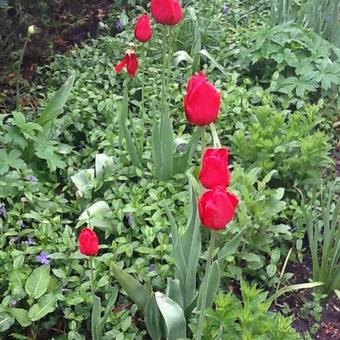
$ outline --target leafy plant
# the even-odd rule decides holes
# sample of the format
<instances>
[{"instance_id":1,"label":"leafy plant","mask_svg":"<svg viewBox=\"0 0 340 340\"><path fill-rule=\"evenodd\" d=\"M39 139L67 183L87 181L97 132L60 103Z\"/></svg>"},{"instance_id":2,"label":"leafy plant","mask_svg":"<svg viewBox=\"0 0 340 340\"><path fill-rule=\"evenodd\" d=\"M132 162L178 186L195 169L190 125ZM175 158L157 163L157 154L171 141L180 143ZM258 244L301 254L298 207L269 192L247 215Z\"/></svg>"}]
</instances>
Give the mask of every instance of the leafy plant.
<instances>
[{"instance_id":1,"label":"leafy plant","mask_svg":"<svg viewBox=\"0 0 340 340\"><path fill-rule=\"evenodd\" d=\"M224 294L218 293L215 304L215 309L210 309L207 313L207 319L204 330L204 339L229 339L233 340L240 339L271 339L275 340L286 339L302 339L291 326L292 319L282 316L281 314L268 311L270 305L267 301L267 293L253 286L248 286L244 281L241 285L241 301L233 293Z\"/></svg>"},{"instance_id":2,"label":"leafy plant","mask_svg":"<svg viewBox=\"0 0 340 340\"><path fill-rule=\"evenodd\" d=\"M339 2L336 0L305 0L301 1L291 0L275 0L272 2L271 13L271 19L270 21L272 25L284 23L290 21L294 21L299 25L312 29L316 33L322 36L330 41L338 47L340 47L339 33L340 33L339 13L340 9Z\"/></svg>"},{"instance_id":3,"label":"leafy plant","mask_svg":"<svg viewBox=\"0 0 340 340\"><path fill-rule=\"evenodd\" d=\"M301 205L304 215L304 219L299 222L307 227L307 234L312 258L313 276L313 280L322 282L325 284L320 288L322 293L329 295L335 290L340 290L340 231L339 224L340 202L338 198L339 180L335 180L333 184L322 188L318 202L316 194L311 198L310 202L306 203L304 195L300 192L302 199Z\"/></svg>"}]
</instances>

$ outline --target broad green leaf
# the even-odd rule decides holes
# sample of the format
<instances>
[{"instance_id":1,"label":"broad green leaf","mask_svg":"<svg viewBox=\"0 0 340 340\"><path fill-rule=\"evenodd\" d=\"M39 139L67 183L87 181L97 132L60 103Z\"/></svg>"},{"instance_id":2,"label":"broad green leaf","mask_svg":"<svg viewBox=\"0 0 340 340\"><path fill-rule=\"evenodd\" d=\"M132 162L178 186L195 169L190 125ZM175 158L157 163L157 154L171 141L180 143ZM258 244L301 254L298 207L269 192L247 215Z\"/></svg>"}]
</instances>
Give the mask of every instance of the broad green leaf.
<instances>
[{"instance_id":1,"label":"broad green leaf","mask_svg":"<svg viewBox=\"0 0 340 340\"><path fill-rule=\"evenodd\" d=\"M13 317L17 320L22 327L26 327L30 325L32 322L28 315L28 311L24 309L18 308L11 308L9 311Z\"/></svg>"},{"instance_id":2,"label":"broad green leaf","mask_svg":"<svg viewBox=\"0 0 340 340\"><path fill-rule=\"evenodd\" d=\"M126 292L131 299L136 303L140 310L144 310L147 303L151 297L151 293L132 276L124 271L114 264L112 264L111 267L113 274L121 286Z\"/></svg>"},{"instance_id":3,"label":"broad green leaf","mask_svg":"<svg viewBox=\"0 0 340 340\"><path fill-rule=\"evenodd\" d=\"M183 308L183 297L181 291L180 284L179 280L175 279L169 279L168 277L167 284L167 290L166 294L173 300L176 302Z\"/></svg>"},{"instance_id":4,"label":"broad green leaf","mask_svg":"<svg viewBox=\"0 0 340 340\"><path fill-rule=\"evenodd\" d=\"M149 334L151 336L152 340L160 340L162 337L162 323L163 321L154 294L152 294L152 296L149 300L145 308L144 313L144 321Z\"/></svg>"},{"instance_id":5,"label":"broad green leaf","mask_svg":"<svg viewBox=\"0 0 340 340\"><path fill-rule=\"evenodd\" d=\"M27 280L25 286L26 293L30 296L35 298L36 299L37 299L43 295L47 290L49 284L50 276L50 266L48 265L44 265L35 269Z\"/></svg>"},{"instance_id":6,"label":"broad green leaf","mask_svg":"<svg viewBox=\"0 0 340 340\"><path fill-rule=\"evenodd\" d=\"M219 64L216 60L207 50L203 49L199 51L199 55L200 53L203 57L204 56L210 60L213 66L219 70L222 74L226 76L228 75L224 68Z\"/></svg>"},{"instance_id":7,"label":"broad green leaf","mask_svg":"<svg viewBox=\"0 0 340 340\"><path fill-rule=\"evenodd\" d=\"M102 176L104 174L105 168L107 171L111 171L113 168L114 162L112 157L107 156L104 154L97 154L95 160L95 176L98 177Z\"/></svg>"},{"instance_id":8,"label":"broad green leaf","mask_svg":"<svg viewBox=\"0 0 340 340\"><path fill-rule=\"evenodd\" d=\"M94 170L92 169L84 169L75 174L76 175L70 176L72 181L80 192L84 195L85 195L89 194L92 190L94 186L93 184L94 176Z\"/></svg>"},{"instance_id":9,"label":"broad green leaf","mask_svg":"<svg viewBox=\"0 0 340 340\"><path fill-rule=\"evenodd\" d=\"M34 304L29 310L28 314L29 318L33 321L37 321L41 319L47 315L48 314L54 311L56 307L57 298L56 297L53 293L48 293L50 294L45 295L39 299L38 303Z\"/></svg>"},{"instance_id":10,"label":"broad green leaf","mask_svg":"<svg viewBox=\"0 0 340 340\"><path fill-rule=\"evenodd\" d=\"M93 226L105 229L105 228L109 228L111 225L110 216L111 218L111 210L107 203L104 201L98 201L90 206L80 215L79 219L80 223L88 223L92 226Z\"/></svg>"},{"instance_id":11,"label":"broad green leaf","mask_svg":"<svg viewBox=\"0 0 340 340\"><path fill-rule=\"evenodd\" d=\"M156 301L160 311L164 319L166 326L167 333L166 340L177 340L181 338L186 338L186 320L182 308L174 301L164 294L160 292L156 292L155 295Z\"/></svg>"},{"instance_id":12,"label":"broad green leaf","mask_svg":"<svg viewBox=\"0 0 340 340\"><path fill-rule=\"evenodd\" d=\"M5 331L9 329L14 323L15 321L14 317L4 312L1 312L0 315L0 333Z\"/></svg>"},{"instance_id":13,"label":"broad green leaf","mask_svg":"<svg viewBox=\"0 0 340 340\"><path fill-rule=\"evenodd\" d=\"M59 89L48 103L45 108L42 114L37 121L41 126L45 126L49 123L56 119L60 113L61 113L72 88L75 80L75 78L72 74L68 79L63 86Z\"/></svg>"}]
</instances>

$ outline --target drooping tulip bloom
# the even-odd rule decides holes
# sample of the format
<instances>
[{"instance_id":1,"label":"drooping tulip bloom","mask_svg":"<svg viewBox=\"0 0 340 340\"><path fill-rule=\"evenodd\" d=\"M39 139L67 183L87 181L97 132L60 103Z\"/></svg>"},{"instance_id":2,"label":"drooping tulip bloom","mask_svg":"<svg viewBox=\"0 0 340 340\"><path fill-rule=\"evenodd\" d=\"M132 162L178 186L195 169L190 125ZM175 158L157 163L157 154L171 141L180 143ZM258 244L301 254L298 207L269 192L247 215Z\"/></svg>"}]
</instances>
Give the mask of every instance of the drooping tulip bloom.
<instances>
[{"instance_id":1,"label":"drooping tulip bloom","mask_svg":"<svg viewBox=\"0 0 340 340\"><path fill-rule=\"evenodd\" d=\"M234 218L236 208L239 202L237 197L233 194L220 187L213 188L215 189L204 191L198 199L198 206L200 219L203 226L209 229L219 230L224 229L227 224Z\"/></svg>"},{"instance_id":2,"label":"drooping tulip bloom","mask_svg":"<svg viewBox=\"0 0 340 340\"><path fill-rule=\"evenodd\" d=\"M121 61L117 63L115 67L114 68L116 73L119 73L125 67L129 75L134 76L135 76L139 66L137 56L134 48L132 44L126 52L125 55Z\"/></svg>"},{"instance_id":3,"label":"drooping tulip bloom","mask_svg":"<svg viewBox=\"0 0 340 340\"><path fill-rule=\"evenodd\" d=\"M87 227L84 227L81 231L78 238L78 243L80 252L85 255L89 256L93 256L97 254L98 252L99 246L99 242L97 234L91 229Z\"/></svg>"},{"instance_id":4,"label":"drooping tulip bloom","mask_svg":"<svg viewBox=\"0 0 340 340\"><path fill-rule=\"evenodd\" d=\"M157 22L164 25L175 25L181 21L183 14L182 8L180 2L177 0L151 0L151 13L155 20Z\"/></svg>"},{"instance_id":5,"label":"drooping tulip bloom","mask_svg":"<svg viewBox=\"0 0 340 340\"><path fill-rule=\"evenodd\" d=\"M221 96L213 84L208 81L204 73L200 72L192 76L189 80L187 87L187 92L184 98L184 108L187 120L192 124L202 126L207 125L213 122L217 119L218 113L220 109L221 100Z\"/></svg>"},{"instance_id":6,"label":"drooping tulip bloom","mask_svg":"<svg viewBox=\"0 0 340 340\"><path fill-rule=\"evenodd\" d=\"M229 155L227 147L213 148L210 147L206 149L203 155L201 168L199 174L199 179L201 183L204 187L208 189L212 189L217 186L225 188L229 185L230 179L230 173L228 167L228 157Z\"/></svg>"},{"instance_id":7,"label":"drooping tulip bloom","mask_svg":"<svg viewBox=\"0 0 340 340\"><path fill-rule=\"evenodd\" d=\"M149 15L145 14L139 16L135 25L135 27L134 34L136 39L141 42L146 42L150 40L152 36L152 29L150 20Z\"/></svg>"}]
</instances>

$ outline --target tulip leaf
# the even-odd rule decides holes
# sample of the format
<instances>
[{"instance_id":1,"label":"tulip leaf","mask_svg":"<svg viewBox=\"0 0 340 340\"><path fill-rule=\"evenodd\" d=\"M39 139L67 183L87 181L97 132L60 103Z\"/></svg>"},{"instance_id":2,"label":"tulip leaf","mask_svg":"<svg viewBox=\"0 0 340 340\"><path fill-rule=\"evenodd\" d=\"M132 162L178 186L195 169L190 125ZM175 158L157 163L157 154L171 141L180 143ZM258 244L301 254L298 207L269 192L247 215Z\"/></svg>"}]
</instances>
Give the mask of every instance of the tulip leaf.
<instances>
[{"instance_id":1,"label":"tulip leaf","mask_svg":"<svg viewBox=\"0 0 340 340\"><path fill-rule=\"evenodd\" d=\"M202 50L198 52L203 56L204 56L210 60L214 67L216 67L223 75L227 76L227 72L225 70L215 59L207 50L203 49Z\"/></svg>"},{"instance_id":2,"label":"tulip leaf","mask_svg":"<svg viewBox=\"0 0 340 340\"><path fill-rule=\"evenodd\" d=\"M48 103L45 108L42 114L37 121L39 125L44 126L56 119L60 113L61 113L72 88L75 80L75 78L72 74L68 79L63 86L59 89Z\"/></svg>"},{"instance_id":3,"label":"tulip leaf","mask_svg":"<svg viewBox=\"0 0 340 340\"><path fill-rule=\"evenodd\" d=\"M154 295L153 293L151 297L146 305L144 312L145 315L144 320L146 326L149 333L149 334L153 340L160 340L162 337L163 332L162 331L163 327L162 326L163 321Z\"/></svg>"},{"instance_id":4,"label":"tulip leaf","mask_svg":"<svg viewBox=\"0 0 340 340\"><path fill-rule=\"evenodd\" d=\"M151 296L151 292L150 292L142 285L131 275L127 273L116 265L112 263L111 267L113 274L121 286L126 292L129 297L133 300L142 311L145 309L146 305L149 300Z\"/></svg>"},{"instance_id":5,"label":"tulip leaf","mask_svg":"<svg viewBox=\"0 0 340 340\"><path fill-rule=\"evenodd\" d=\"M125 81L123 93L124 92L123 102L121 112L119 116L119 138L121 146L122 144L122 140L125 139L126 143L127 150L131 158L132 164L137 167L141 168L141 161L136 147L137 143L137 140L133 140L131 132L127 126L128 118L128 85ZM130 119L130 127L131 131L134 128L132 119ZM136 135L133 133L134 137Z\"/></svg>"},{"instance_id":6,"label":"tulip leaf","mask_svg":"<svg viewBox=\"0 0 340 340\"><path fill-rule=\"evenodd\" d=\"M173 161L174 143L174 139L172 123L169 114L170 113L166 111L162 114L160 127L161 145L161 165L160 180L165 180L170 178L173 174Z\"/></svg>"},{"instance_id":7,"label":"tulip leaf","mask_svg":"<svg viewBox=\"0 0 340 340\"><path fill-rule=\"evenodd\" d=\"M183 308L183 298L180 286L180 281L177 279L168 279L167 284L167 292L166 292L169 297L176 302Z\"/></svg>"},{"instance_id":8,"label":"tulip leaf","mask_svg":"<svg viewBox=\"0 0 340 340\"><path fill-rule=\"evenodd\" d=\"M158 178L160 177L161 166L162 162L161 157L161 149L160 130L160 126L159 122L154 115L154 119L152 131L152 155L155 173ZM154 113L155 115L155 111L154 109Z\"/></svg>"},{"instance_id":9,"label":"tulip leaf","mask_svg":"<svg viewBox=\"0 0 340 340\"><path fill-rule=\"evenodd\" d=\"M213 262L209 272L208 285L207 291L206 308L207 308L211 307L214 302L216 294L219 288L220 282L220 270L218 260L217 260ZM201 308L202 298L202 293L204 285L202 284L198 299L197 308L199 309Z\"/></svg>"},{"instance_id":10,"label":"tulip leaf","mask_svg":"<svg viewBox=\"0 0 340 340\"><path fill-rule=\"evenodd\" d=\"M160 311L164 319L166 326L167 340L177 340L181 338L186 338L186 321L183 310L177 303L164 294L160 292L156 292L155 295L156 301Z\"/></svg>"},{"instance_id":11,"label":"tulip leaf","mask_svg":"<svg viewBox=\"0 0 340 340\"><path fill-rule=\"evenodd\" d=\"M101 299L97 296L93 294L93 301L91 319L91 327L92 339L95 340L99 340L99 337L100 335L98 331L98 326L100 325L101 317Z\"/></svg>"}]
</instances>

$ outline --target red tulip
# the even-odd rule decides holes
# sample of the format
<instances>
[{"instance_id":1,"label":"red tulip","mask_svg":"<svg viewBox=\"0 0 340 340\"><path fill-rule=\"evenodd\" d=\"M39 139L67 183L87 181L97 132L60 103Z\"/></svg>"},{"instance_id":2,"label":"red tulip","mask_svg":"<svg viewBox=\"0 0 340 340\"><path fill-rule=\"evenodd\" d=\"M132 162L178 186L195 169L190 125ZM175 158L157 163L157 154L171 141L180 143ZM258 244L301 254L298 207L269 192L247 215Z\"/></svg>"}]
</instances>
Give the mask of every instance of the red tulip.
<instances>
[{"instance_id":1,"label":"red tulip","mask_svg":"<svg viewBox=\"0 0 340 340\"><path fill-rule=\"evenodd\" d=\"M239 202L237 197L233 194L224 190L223 188L218 187L214 188L215 189L204 191L198 199L199 214L202 225L209 229L213 229L218 230L224 229L227 224L234 218L236 208Z\"/></svg>"},{"instance_id":2,"label":"red tulip","mask_svg":"<svg viewBox=\"0 0 340 340\"><path fill-rule=\"evenodd\" d=\"M183 16L182 8L180 2L177 0L151 0L151 13L155 20L157 22L164 25L175 25L180 22Z\"/></svg>"},{"instance_id":3,"label":"red tulip","mask_svg":"<svg viewBox=\"0 0 340 340\"><path fill-rule=\"evenodd\" d=\"M87 227L84 227L81 231L78 238L78 243L80 252L85 255L92 256L96 255L98 252L99 246L99 242L97 234L91 229Z\"/></svg>"},{"instance_id":4,"label":"red tulip","mask_svg":"<svg viewBox=\"0 0 340 340\"><path fill-rule=\"evenodd\" d=\"M220 109L221 98L220 94L214 86L214 85L209 82L203 72L201 72L192 76L189 81L187 87L187 92L184 98L184 108L186 115L187 120L192 124L201 126L209 124L213 122L217 119L218 113Z\"/></svg>"},{"instance_id":5,"label":"red tulip","mask_svg":"<svg viewBox=\"0 0 340 340\"><path fill-rule=\"evenodd\" d=\"M145 14L139 16L136 23L134 32L135 38L141 42L146 42L151 39L152 35L152 29L149 17L147 14Z\"/></svg>"},{"instance_id":6,"label":"red tulip","mask_svg":"<svg viewBox=\"0 0 340 340\"><path fill-rule=\"evenodd\" d=\"M202 160L202 165L199 174L199 179L203 186L208 189L212 189L217 186L225 188L229 185L230 179L230 173L228 167L228 150L225 146L220 148L207 148L204 153Z\"/></svg>"},{"instance_id":7,"label":"red tulip","mask_svg":"<svg viewBox=\"0 0 340 340\"><path fill-rule=\"evenodd\" d=\"M122 60L114 67L116 73L119 73L125 67L130 76L135 76L139 66L138 63L137 56L134 49L133 48L129 48L126 53Z\"/></svg>"}]
</instances>

